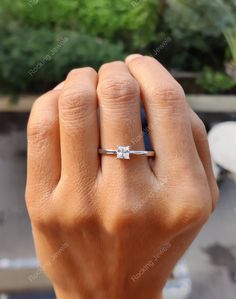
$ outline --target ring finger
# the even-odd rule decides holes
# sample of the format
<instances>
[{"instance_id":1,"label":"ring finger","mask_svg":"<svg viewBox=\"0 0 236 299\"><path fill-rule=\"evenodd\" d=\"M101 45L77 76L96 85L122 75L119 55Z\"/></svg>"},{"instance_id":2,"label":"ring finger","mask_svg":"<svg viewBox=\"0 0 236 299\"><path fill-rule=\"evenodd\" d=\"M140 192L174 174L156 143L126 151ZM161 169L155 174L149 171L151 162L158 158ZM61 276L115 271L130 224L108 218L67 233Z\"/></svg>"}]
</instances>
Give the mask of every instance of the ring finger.
<instances>
[{"instance_id":1,"label":"ring finger","mask_svg":"<svg viewBox=\"0 0 236 299\"><path fill-rule=\"evenodd\" d=\"M141 121L140 104L140 94L139 85L129 72L127 66L122 62L112 62L102 66L99 72L98 95L100 110L100 125L101 147L105 149L117 149L118 146L130 146L131 149L143 150L144 146ZM107 169L113 169L117 166L125 170L132 169L139 167L148 166L147 158L143 157L138 157L132 156L130 160L125 162L115 158L117 157L102 155L102 168L104 172ZM127 165L132 166L134 167L127 167Z\"/></svg>"}]
</instances>

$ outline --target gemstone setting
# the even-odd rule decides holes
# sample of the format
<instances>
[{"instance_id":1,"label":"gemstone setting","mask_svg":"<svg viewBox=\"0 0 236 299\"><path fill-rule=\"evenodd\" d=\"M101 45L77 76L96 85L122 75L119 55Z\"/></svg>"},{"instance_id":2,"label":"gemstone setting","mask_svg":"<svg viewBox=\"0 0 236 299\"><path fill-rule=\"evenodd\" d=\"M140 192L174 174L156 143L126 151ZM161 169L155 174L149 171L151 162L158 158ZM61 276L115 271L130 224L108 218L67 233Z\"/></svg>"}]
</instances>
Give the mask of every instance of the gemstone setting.
<instances>
[{"instance_id":1,"label":"gemstone setting","mask_svg":"<svg viewBox=\"0 0 236 299\"><path fill-rule=\"evenodd\" d=\"M118 146L117 151L117 159L130 159L130 147L128 146Z\"/></svg>"}]
</instances>

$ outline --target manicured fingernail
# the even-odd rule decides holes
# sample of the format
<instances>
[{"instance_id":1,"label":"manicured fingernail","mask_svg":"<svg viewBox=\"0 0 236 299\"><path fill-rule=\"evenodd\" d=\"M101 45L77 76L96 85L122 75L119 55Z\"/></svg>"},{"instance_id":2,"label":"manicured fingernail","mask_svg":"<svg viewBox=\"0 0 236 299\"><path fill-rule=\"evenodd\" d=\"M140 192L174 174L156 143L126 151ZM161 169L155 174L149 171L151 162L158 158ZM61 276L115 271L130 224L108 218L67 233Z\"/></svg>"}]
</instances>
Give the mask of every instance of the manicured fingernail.
<instances>
[{"instance_id":1,"label":"manicured fingernail","mask_svg":"<svg viewBox=\"0 0 236 299\"><path fill-rule=\"evenodd\" d=\"M63 82L62 82L55 87L54 90L59 90L63 89L65 82L64 80Z\"/></svg>"},{"instance_id":2,"label":"manicured fingernail","mask_svg":"<svg viewBox=\"0 0 236 299\"><path fill-rule=\"evenodd\" d=\"M125 60L125 61L127 64L131 62L133 60L139 57L143 57L142 56L141 54L132 54L128 56L127 57Z\"/></svg>"}]
</instances>

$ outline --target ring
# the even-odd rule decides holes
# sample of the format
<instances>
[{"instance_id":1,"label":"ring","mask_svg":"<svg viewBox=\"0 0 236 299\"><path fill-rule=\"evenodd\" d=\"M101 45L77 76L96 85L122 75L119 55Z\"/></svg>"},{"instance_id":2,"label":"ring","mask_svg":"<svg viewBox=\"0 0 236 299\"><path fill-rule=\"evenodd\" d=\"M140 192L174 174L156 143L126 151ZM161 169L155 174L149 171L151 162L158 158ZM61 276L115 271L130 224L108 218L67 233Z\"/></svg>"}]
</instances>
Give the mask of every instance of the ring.
<instances>
[{"instance_id":1,"label":"ring","mask_svg":"<svg viewBox=\"0 0 236 299\"><path fill-rule=\"evenodd\" d=\"M111 155L116 155L117 157L117 159L130 159L130 155L140 155L150 157L154 157L156 152L152 151L134 150L130 150L130 146L118 146L116 150L108 149L101 149L103 148L98 149L98 153L100 154Z\"/></svg>"}]
</instances>

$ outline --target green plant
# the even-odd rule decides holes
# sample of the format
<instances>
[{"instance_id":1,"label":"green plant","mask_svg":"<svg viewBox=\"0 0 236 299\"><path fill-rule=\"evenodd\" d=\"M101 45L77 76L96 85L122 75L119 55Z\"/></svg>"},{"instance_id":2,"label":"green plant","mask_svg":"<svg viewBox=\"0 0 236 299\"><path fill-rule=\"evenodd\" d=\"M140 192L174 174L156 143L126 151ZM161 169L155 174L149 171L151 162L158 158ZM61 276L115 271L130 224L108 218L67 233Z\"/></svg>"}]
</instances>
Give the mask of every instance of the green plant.
<instances>
[{"instance_id":1,"label":"green plant","mask_svg":"<svg viewBox=\"0 0 236 299\"><path fill-rule=\"evenodd\" d=\"M233 79L232 80L229 76L222 72L213 70L209 67L205 67L199 78L197 80L197 84L202 87L205 91L212 94L216 94L232 88L236 85L236 84Z\"/></svg>"},{"instance_id":2,"label":"green plant","mask_svg":"<svg viewBox=\"0 0 236 299\"><path fill-rule=\"evenodd\" d=\"M223 68L224 64L225 50L227 46L226 42L218 31L206 25L202 26L203 23L201 14L195 13L191 8L189 9L185 5L183 9L181 4L175 4L171 2L167 8L164 17L166 26L172 39L172 48L172 52L168 54L168 64L170 68L182 70L197 71L197 72L202 71L202 66L208 64L217 69Z\"/></svg>"},{"instance_id":3,"label":"green plant","mask_svg":"<svg viewBox=\"0 0 236 299\"><path fill-rule=\"evenodd\" d=\"M156 38L156 29L159 17L159 0L121 0L117 1L103 0L94 1L76 0L64 1L66 0L23 0L14 0L14 5L8 0L1 0L0 9L0 17L7 20L12 19L24 25L36 27L43 26L54 28L58 28L71 29L91 35L100 37L115 41L119 40L124 42L125 46L129 49L144 49Z\"/></svg>"},{"instance_id":4,"label":"green plant","mask_svg":"<svg viewBox=\"0 0 236 299\"><path fill-rule=\"evenodd\" d=\"M236 69L236 20L235 23L232 28L224 30L224 32L223 32L225 37L230 50L231 56L232 54L233 63ZM236 19L236 16L235 17Z\"/></svg>"},{"instance_id":5,"label":"green plant","mask_svg":"<svg viewBox=\"0 0 236 299\"><path fill-rule=\"evenodd\" d=\"M236 68L236 9L233 9L233 7L236 8L236 4L235 0L231 0L231 5L226 5L224 1L222 0L216 0L216 1L221 8L224 13L228 18L228 24L225 26L220 27L222 32L224 35L230 50L231 56L232 54L233 63L235 66Z\"/></svg>"},{"instance_id":6,"label":"green plant","mask_svg":"<svg viewBox=\"0 0 236 299\"><path fill-rule=\"evenodd\" d=\"M201 34L205 36L214 36L216 37L223 34L230 50L233 61L236 63L236 16L235 18L236 10L236 6L232 0L216 0L212 1L200 0L192 2L185 0L167 0L169 5L169 9L167 13L166 18L172 28L173 33L174 32L175 36L185 38L187 33L188 35L191 31L197 35ZM176 21L171 24L170 19L171 16L175 18ZM177 20L181 20L181 22L177 22Z\"/></svg>"},{"instance_id":7,"label":"green plant","mask_svg":"<svg viewBox=\"0 0 236 299\"><path fill-rule=\"evenodd\" d=\"M125 56L122 45L119 43L112 44L106 40L92 37L84 34L79 34L75 31L59 30L55 31L45 28L40 29L28 28L21 28L16 24L9 24L6 28L0 27L0 66L1 70L0 75L0 80L1 92L12 92L17 93L25 91L30 92L41 92L51 87L55 84L65 79L66 74L73 68L86 66L88 65L97 68L105 62L120 59L124 59Z\"/></svg>"},{"instance_id":8,"label":"green plant","mask_svg":"<svg viewBox=\"0 0 236 299\"><path fill-rule=\"evenodd\" d=\"M99 1L86 1L84 5L80 10L80 14L82 30L91 32L92 34L102 36L111 39L120 39L124 41L126 45L128 45L130 49L135 48L140 50L146 47L151 42L155 40L156 36L156 28L159 16L159 0L123 0L117 1L101 0Z\"/></svg>"}]
</instances>

